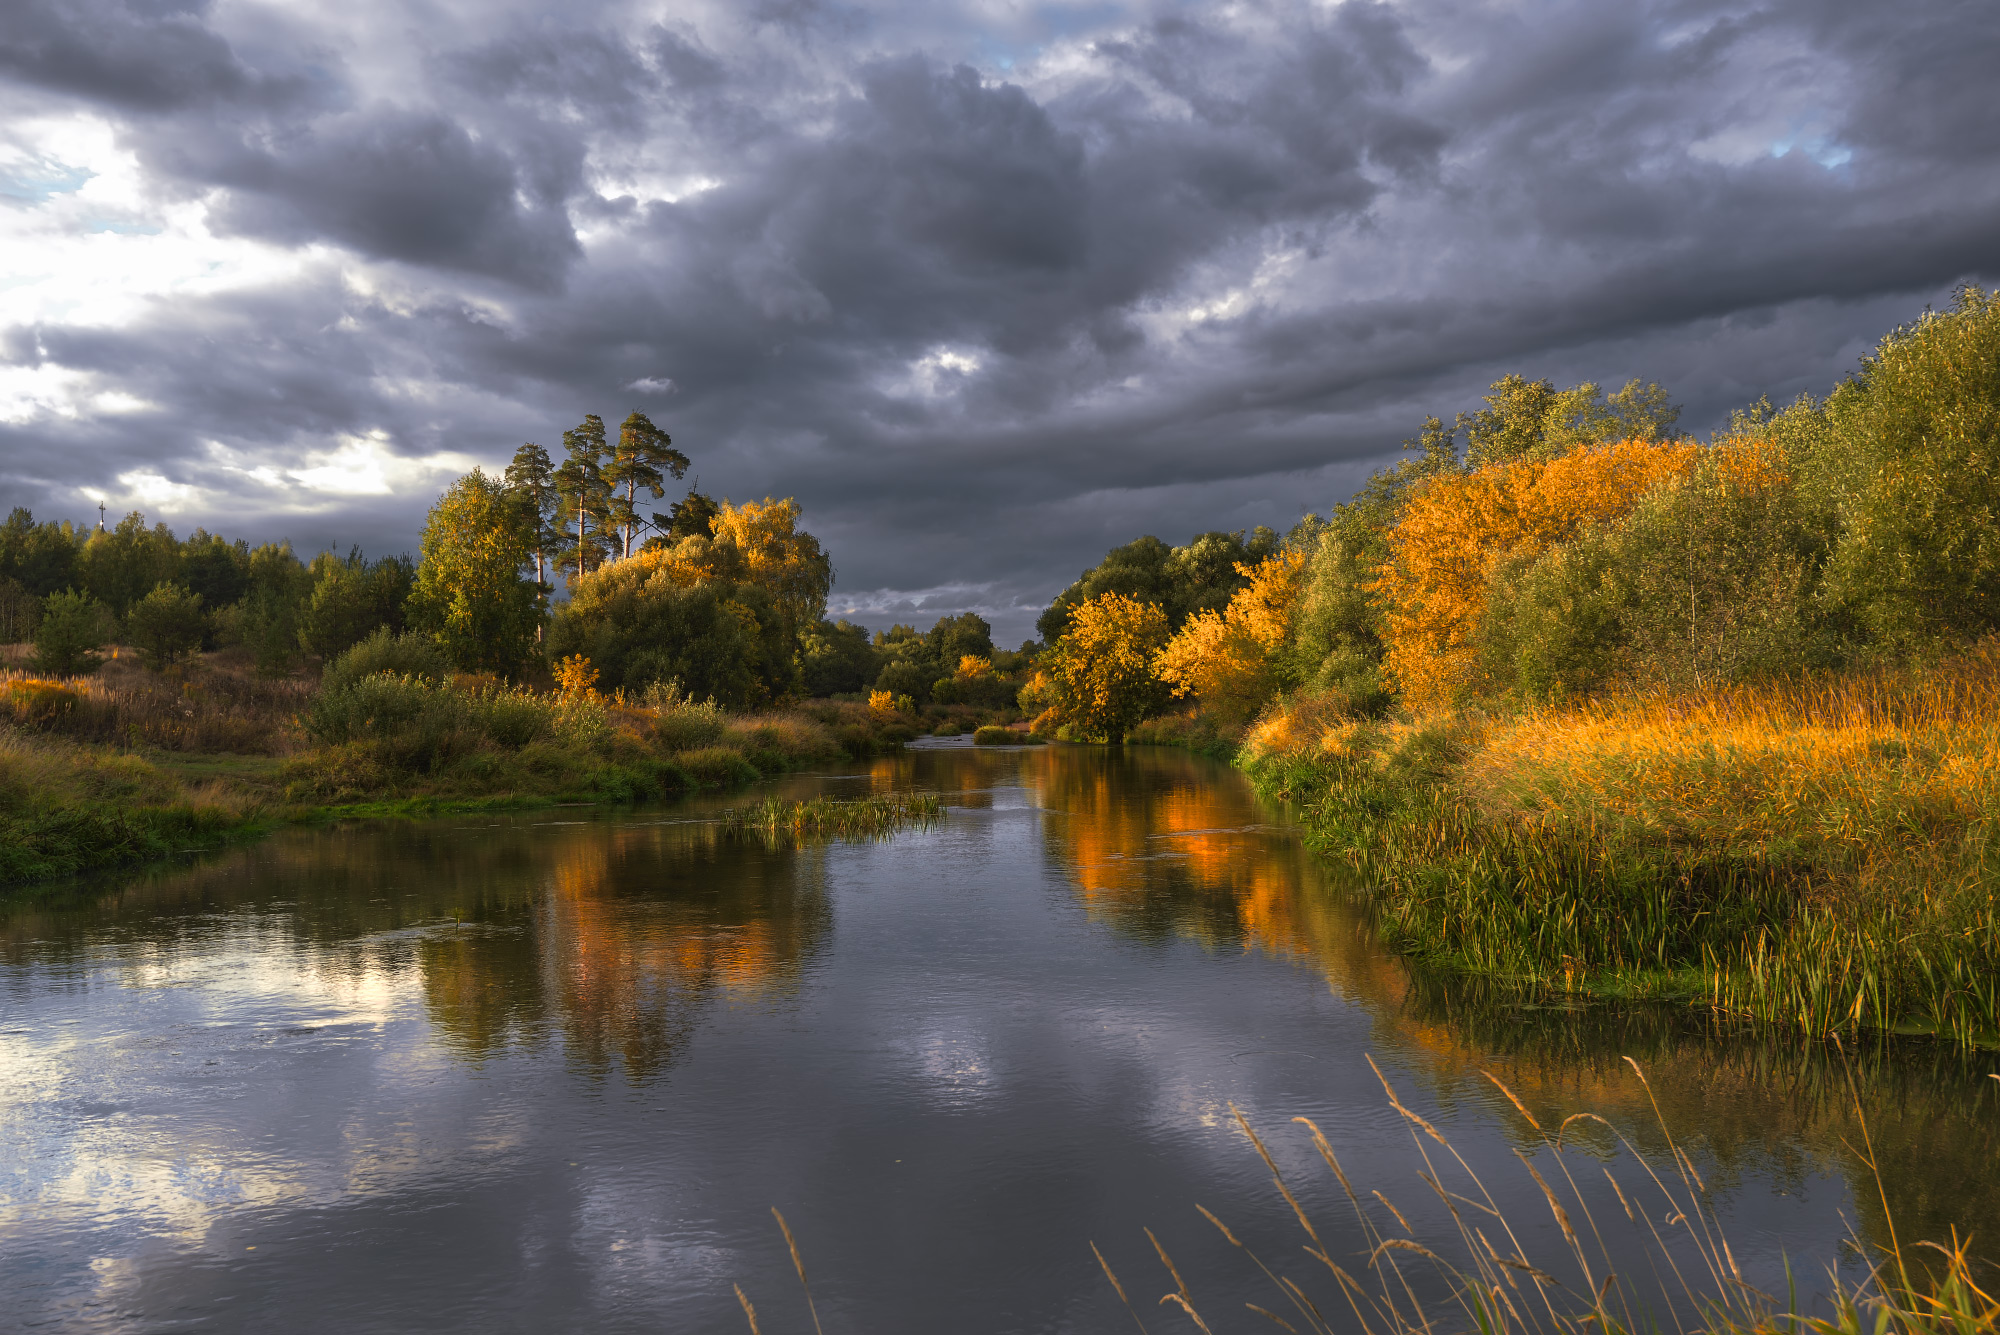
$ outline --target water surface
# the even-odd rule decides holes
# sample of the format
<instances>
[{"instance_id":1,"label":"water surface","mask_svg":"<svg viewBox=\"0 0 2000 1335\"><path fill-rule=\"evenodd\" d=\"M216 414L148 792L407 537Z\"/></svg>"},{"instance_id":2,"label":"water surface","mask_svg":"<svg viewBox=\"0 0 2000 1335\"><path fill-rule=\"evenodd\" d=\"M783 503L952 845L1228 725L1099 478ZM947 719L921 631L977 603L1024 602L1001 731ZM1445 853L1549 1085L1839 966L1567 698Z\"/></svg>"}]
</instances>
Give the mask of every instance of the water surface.
<instances>
[{"instance_id":1,"label":"water surface","mask_svg":"<svg viewBox=\"0 0 2000 1335\"><path fill-rule=\"evenodd\" d=\"M948 820L887 842L801 846L730 837L715 818L731 798L619 813L585 809L288 834L199 865L93 882L0 913L0 1329L83 1331L699 1331L746 1329L731 1285L747 1290L769 1335L811 1328L771 1207L794 1226L827 1332L1116 1330L1128 1321L1088 1245L1094 1240L1144 1309L1172 1285L1141 1229L1152 1227L1218 1330L1248 1328L1244 1302L1274 1303L1267 1282L1194 1211L1204 1204L1283 1271L1313 1283L1297 1227L1230 1114L1232 1103L1263 1131L1336 1256L1361 1268L1362 1234L1292 1116L1316 1120L1362 1193L1380 1190L1426 1241L1450 1240L1452 1223L1370 1061L1479 1173L1538 1262L1561 1270L1562 1238L1516 1151L1553 1172L1552 1153L1481 1071L1501 1077L1544 1126L1589 1109L1665 1170L1664 1141L1633 1056L1711 1193L1748 1278L1777 1286L1788 1254L1809 1284L1885 1231L1840 1061L1826 1048L1733 1032L1684 1010L1536 1007L1412 971L1373 944L1358 907L1230 770L1170 750L933 749L780 786L786 796L915 788L943 794ZM1904 1237L1961 1229L2000 1244L2000 1118L1992 1062L1909 1046L1856 1055L1855 1073ZM1581 1124L1570 1165L1621 1273L1645 1273L1644 1223L1626 1218L1604 1171L1632 1187L1645 1168L1601 1126ZM1153 1329L1189 1328L1182 1317L1151 1309Z\"/></svg>"}]
</instances>

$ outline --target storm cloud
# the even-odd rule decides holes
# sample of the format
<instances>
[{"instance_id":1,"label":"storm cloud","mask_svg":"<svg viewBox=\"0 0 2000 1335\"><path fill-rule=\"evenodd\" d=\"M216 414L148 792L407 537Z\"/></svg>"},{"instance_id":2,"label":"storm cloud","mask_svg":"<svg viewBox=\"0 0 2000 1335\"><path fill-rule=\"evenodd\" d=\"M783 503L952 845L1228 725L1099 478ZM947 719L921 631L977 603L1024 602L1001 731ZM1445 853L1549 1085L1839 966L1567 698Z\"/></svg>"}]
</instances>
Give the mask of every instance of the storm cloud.
<instances>
[{"instance_id":1,"label":"storm cloud","mask_svg":"<svg viewBox=\"0 0 2000 1335\"><path fill-rule=\"evenodd\" d=\"M401 551L448 477L598 414L646 409L692 457L704 490L731 496L797 495L840 571L833 604L874 626L977 608L1017 640L1046 600L1114 542L1292 520L1339 501L1427 415L1466 409L1498 374L1665 382L1701 431L1746 401L1827 389L1884 330L2000 268L2000 122L1988 84L2000 52L2000 10L1978 3L1467 3L964 5L287 4L22 0L0 20L0 493L49 517L138 507L182 527Z\"/></svg>"}]
</instances>

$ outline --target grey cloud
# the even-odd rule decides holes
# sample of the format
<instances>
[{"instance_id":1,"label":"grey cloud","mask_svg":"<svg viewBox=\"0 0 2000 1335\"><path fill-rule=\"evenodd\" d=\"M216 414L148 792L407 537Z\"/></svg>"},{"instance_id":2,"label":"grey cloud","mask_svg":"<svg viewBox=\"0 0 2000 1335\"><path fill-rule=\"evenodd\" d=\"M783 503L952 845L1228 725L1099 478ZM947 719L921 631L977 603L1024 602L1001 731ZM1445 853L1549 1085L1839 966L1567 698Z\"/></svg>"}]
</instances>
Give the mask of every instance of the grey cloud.
<instances>
[{"instance_id":1,"label":"grey cloud","mask_svg":"<svg viewBox=\"0 0 2000 1335\"><path fill-rule=\"evenodd\" d=\"M219 145L205 161L188 154L161 153L185 174L230 189L215 217L224 230L295 243L324 238L345 244L366 255L545 284L556 280L579 250L561 201L577 186L579 155L573 146L550 145L533 171L523 171L514 159L445 117L378 107L321 126L279 151L258 143Z\"/></svg>"},{"instance_id":2,"label":"grey cloud","mask_svg":"<svg viewBox=\"0 0 2000 1335\"><path fill-rule=\"evenodd\" d=\"M296 100L311 91L315 81L309 73L291 70L256 70L245 64L227 41L207 27L209 4L204 0L12 0L0 14L0 75L33 87L81 98L142 115L226 101L272 104Z\"/></svg>"}]
</instances>

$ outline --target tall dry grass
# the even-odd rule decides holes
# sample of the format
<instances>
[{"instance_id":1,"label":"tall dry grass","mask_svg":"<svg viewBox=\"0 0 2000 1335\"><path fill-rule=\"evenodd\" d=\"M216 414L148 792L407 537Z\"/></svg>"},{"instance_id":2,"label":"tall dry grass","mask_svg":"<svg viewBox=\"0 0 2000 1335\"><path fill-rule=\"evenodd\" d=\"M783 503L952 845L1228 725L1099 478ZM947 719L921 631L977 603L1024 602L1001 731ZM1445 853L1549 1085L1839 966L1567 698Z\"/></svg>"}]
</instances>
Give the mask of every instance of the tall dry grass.
<instances>
[{"instance_id":1,"label":"tall dry grass","mask_svg":"<svg viewBox=\"0 0 2000 1335\"><path fill-rule=\"evenodd\" d=\"M1432 1122L1406 1106L1377 1067L1389 1106L1404 1120L1422 1167L1417 1178L1451 1215L1456 1237L1420 1239L1381 1191L1358 1191L1325 1133L1309 1118L1297 1117L1354 1215L1365 1248L1350 1256L1331 1246L1257 1132L1232 1103L1234 1120L1272 1175L1273 1188L1299 1226L1310 1272L1301 1280L1285 1273L1284 1260L1255 1255L1222 1218L1197 1205L1198 1212L1271 1283L1270 1307L1246 1303L1249 1310L1288 1331L1327 1335L1357 1329L1364 1335L1432 1335L1443 1328L1477 1331L1482 1335L1618 1335L1666 1328L1729 1335L1811 1331L1819 1335L1975 1335L2000 1329L2000 1300L1978 1284L1969 1241L1954 1235L1945 1243L1902 1239L1890 1219L1888 1246L1876 1250L1853 1244L1874 1263L1865 1280L1850 1283L1830 1269L1822 1316L1802 1312L1794 1282L1783 1296L1753 1286L1727 1239L1709 1184L1668 1126L1655 1098L1651 1106L1667 1151L1663 1165L1642 1154L1608 1120L1586 1111L1545 1126L1498 1077L1486 1076L1526 1121L1537 1150L1516 1155L1564 1240L1560 1256L1533 1255L1482 1175ZM1622 1228L1617 1216L1599 1218L1578 1181L1609 1180L1626 1230L1649 1260L1650 1277L1618 1271L1607 1237ZM1158 1300L1210 1335L1222 1317L1190 1288L1157 1236L1145 1230L1172 1286ZM1623 1182L1595 1145L1572 1152L1578 1123L1596 1123L1625 1153ZM1857 1187L1887 1199L1864 1115L1860 1155L1875 1180ZM1092 1242L1103 1273L1142 1331L1146 1328L1127 1288ZM1424 1268L1443 1280L1446 1299L1425 1301ZM1639 1063L1626 1059L1650 1098L1653 1092Z\"/></svg>"},{"instance_id":2,"label":"tall dry grass","mask_svg":"<svg viewBox=\"0 0 2000 1335\"><path fill-rule=\"evenodd\" d=\"M21 730L125 747L152 747L175 752L282 756L301 747L297 719L316 693L314 683L296 678L271 679L258 676L240 655L217 653L168 675L146 671L129 654L106 662L93 675L55 680L30 671L24 664L0 672L0 720Z\"/></svg>"}]
</instances>

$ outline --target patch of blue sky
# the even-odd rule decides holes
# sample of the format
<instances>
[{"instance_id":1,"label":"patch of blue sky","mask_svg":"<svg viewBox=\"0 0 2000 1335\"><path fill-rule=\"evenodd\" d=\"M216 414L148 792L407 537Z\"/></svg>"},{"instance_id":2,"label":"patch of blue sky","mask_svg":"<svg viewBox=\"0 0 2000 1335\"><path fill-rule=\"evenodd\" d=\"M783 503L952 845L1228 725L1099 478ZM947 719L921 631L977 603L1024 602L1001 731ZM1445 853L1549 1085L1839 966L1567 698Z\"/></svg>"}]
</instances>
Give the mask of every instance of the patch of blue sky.
<instances>
[{"instance_id":1,"label":"patch of blue sky","mask_svg":"<svg viewBox=\"0 0 2000 1335\"><path fill-rule=\"evenodd\" d=\"M83 168L69 166L47 158L38 158L7 168L0 168L0 199L17 204L39 205L58 195L76 192L96 174Z\"/></svg>"},{"instance_id":2,"label":"patch of blue sky","mask_svg":"<svg viewBox=\"0 0 2000 1335\"><path fill-rule=\"evenodd\" d=\"M988 28L974 34L971 43L975 62L981 67L1011 74L1018 66L1031 65L1054 43L1105 34L1126 28L1155 10L1113 0L1098 0L1092 3L1038 5L1025 10L1004 32Z\"/></svg>"},{"instance_id":3,"label":"patch of blue sky","mask_svg":"<svg viewBox=\"0 0 2000 1335\"><path fill-rule=\"evenodd\" d=\"M1831 170L1848 164L1853 158L1853 150L1835 140L1821 135L1801 138L1785 138L1773 142L1770 149L1771 157L1782 158L1796 149L1824 168Z\"/></svg>"}]
</instances>

